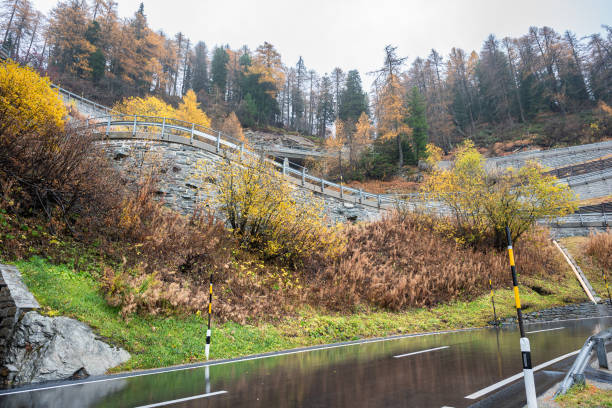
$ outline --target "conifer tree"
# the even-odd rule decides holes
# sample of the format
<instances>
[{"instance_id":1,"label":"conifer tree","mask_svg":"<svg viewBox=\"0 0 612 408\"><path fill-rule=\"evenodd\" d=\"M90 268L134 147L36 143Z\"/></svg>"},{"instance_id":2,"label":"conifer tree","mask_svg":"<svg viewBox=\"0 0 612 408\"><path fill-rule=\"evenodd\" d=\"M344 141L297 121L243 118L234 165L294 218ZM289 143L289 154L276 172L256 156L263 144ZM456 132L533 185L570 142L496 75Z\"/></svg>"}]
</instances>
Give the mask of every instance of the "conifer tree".
<instances>
[{"instance_id":1,"label":"conifer tree","mask_svg":"<svg viewBox=\"0 0 612 408\"><path fill-rule=\"evenodd\" d=\"M419 88L413 87L408 98L408 109L409 111L408 124L412 130L413 150L416 163L425 156L426 148L428 141L428 126L427 122L425 101L418 89Z\"/></svg>"}]
</instances>

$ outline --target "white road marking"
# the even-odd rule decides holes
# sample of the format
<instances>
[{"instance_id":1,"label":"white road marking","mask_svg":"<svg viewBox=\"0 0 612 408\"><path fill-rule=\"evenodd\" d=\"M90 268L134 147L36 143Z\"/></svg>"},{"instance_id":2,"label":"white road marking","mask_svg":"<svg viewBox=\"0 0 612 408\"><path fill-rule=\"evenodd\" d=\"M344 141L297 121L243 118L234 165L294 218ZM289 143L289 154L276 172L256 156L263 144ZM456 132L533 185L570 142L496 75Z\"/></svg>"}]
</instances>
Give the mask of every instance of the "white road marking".
<instances>
[{"instance_id":1,"label":"white road marking","mask_svg":"<svg viewBox=\"0 0 612 408\"><path fill-rule=\"evenodd\" d=\"M66 384L23 390L0 393L0 398L6 395L34 392L67 387L119 380L151 375L163 374L172 372L199 369L205 367L229 364L262 359L309 352L344 347L373 343L405 339L411 338L438 335L439 334L449 334L475 330L476 329L461 329L427 333L402 335L386 338L365 339L360 341L346 344L333 344L323 347L284 351L273 354L233 359L232 360L206 363L199 365L184 367L179 367L172 369L163 369L159 371L137 373L120 376Z\"/></svg>"},{"instance_id":2,"label":"white road marking","mask_svg":"<svg viewBox=\"0 0 612 408\"><path fill-rule=\"evenodd\" d=\"M519 379L523 377L523 372L515 375L508 378L483 389L467 396L464 398L471 399L477 399L514 381ZM535 372L567 358L578 354L581 350L576 350L576 351L566 354L544 363L537 366L533 368L533 372Z\"/></svg>"},{"instance_id":3,"label":"white road marking","mask_svg":"<svg viewBox=\"0 0 612 408\"><path fill-rule=\"evenodd\" d=\"M443 346L441 347L440 347L413 352L399 355L394 356L394 358L400 358L415 355L433 351L449 348L449 346Z\"/></svg>"},{"instance_id":4,"label":"white road marking","mask_svg":"<svg viewBox=\"0 0 612 408\"><path fill-rule=\"evenodd\" d=\"M481 329L483 328L473 328L471 329L461 329L419 334L410 334L388 338L382 338L359 341L354 343L332 345L324 347L314 348L310 348L303 350L298 350L282 352L274 354L235 359L219 362L204 363L199 365L169 369L165 369L158 371L129 374L120 376L66 384L23 390L7 392L0 392L0 397L7 395L26 393L88 384L112 381L144 376L162 374L172 372L197 369L208 366L221 365L280 356L302 353L321 350L380 342L397 340L409 338L438 335L439 334L448 334ZM612 315L598 316L592 317L567 319L555 321L556 323L568 321L586 320L612 318ZM535 322L533 323L528 323L525 325L543 323L541 322Z\"/></svg>"},{"instance_id":5,"label":"white road marking","mask_svg":"<svg viewBox=\"0 0 612 408\"><path fill-rule=\"evenodd\" d=\"M564 327L558 327L556 328L547 329L531 331L524 332L527 334L529 334L543 332L551 331L564 329Z\"/></svg>"},{"instance_id":6,"label":"white road marking","mask_svg":"<svg viewBox=\"0 0 612 408\"><path fill-rule=\"evenodd\" d=\"M219 391L195 396L185 398L162 402L143 406L135 407L138 408L149 408L160 407L192 400L205 398L213 396L227 393L227 391Z\"/></svg>"}]
</instances>

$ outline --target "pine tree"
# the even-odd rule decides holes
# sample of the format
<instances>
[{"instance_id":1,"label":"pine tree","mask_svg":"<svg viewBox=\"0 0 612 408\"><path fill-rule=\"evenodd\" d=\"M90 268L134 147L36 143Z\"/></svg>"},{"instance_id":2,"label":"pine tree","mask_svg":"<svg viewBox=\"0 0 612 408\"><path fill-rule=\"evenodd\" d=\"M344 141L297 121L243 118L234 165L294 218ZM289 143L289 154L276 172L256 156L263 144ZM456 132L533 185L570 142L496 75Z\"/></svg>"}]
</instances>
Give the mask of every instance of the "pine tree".
<instances>
[{"instance_id":1,"label":"pine tree","mask_svg":"<svg viewBox=\"0 0 612 408\"><path fill-rule=\"evenodd\" d=\"M418 163L419 159L425 157L426 148L428 141L428 127L426 115L426 107L424 99L417 87L413 87L408 99L408 107L409 113L408 124L412 130L413 149L413 153L415 157L415 162Z\"/></svg>"},{"instance_id":2,"label":"pine tree","mask_svg":"<svg viewBox=\"0 0 612 408\"><path fill-rule=\"evenodd\" d=\"M345 86L340 95L339 112L339 118L346 122L355 123L363 113L368 111L367 96L362 88L361 79L357 70L349 71L345 82Z\"/></svg>"},{"instance_id":3,"label":"pine tree","mask_svg":"<svg viewBox=\"0 0 612 408\"><path fill-rule=\"evenodd\" d=\"M197 95L203 90L208 92L208 61L207 50L206 46L204 42L200 41L196 45L194 49L195 54L193 63L192 84L192 88Z\"/></svg>"},{"instance_id":4,"label":"pine tree","mask_svg":"<svg viewBox=\"0 0 612 408\"><path fill-rule=\"evenodd\" d=\"M320 138L325 138L327 126L334 122L334 106L333 85L330 77L326 75L322 78L318 97L317 118L317 133Z\"/></svg>"},{"instance_id":5,"label":"pine tree","mask_svg":"<svg viewBox=\"0 0 612 408\"><path fill-rule=\"evenodd\" d=\"M213 56L211 66L211 83L216 93L220 95L223 100L225 98L227 81L227 64L229 60L229 56L226 51L225 47L215 47L213 52Z\"/></svg>"}]
</instances>

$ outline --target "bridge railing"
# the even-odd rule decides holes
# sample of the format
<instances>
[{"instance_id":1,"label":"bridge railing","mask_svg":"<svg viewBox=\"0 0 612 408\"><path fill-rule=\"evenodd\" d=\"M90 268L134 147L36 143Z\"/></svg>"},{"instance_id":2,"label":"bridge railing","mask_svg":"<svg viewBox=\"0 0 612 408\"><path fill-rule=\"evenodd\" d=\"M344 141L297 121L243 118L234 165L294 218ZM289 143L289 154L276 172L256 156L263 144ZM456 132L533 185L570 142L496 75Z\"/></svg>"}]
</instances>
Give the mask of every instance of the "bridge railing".
<instances>
[{"instance_id":1,"label":"bridge railing","mask_svg":"<svg viewBox=\"0 0 612 408\"><path fill-rule=\"evenodd\" d=\"M128 138L138 138L152 140L168 141L187 145L202 144L206 146L209 151L227 156L229 154L248 155L260 157L265 156L265 150L252 150L246 147L245 143L221 132L204 126L177 119L143 115L128 115L120 113L75 94L60 87L53 85L61 93L82 103L89 104L94 108L109 113L105 116L97 117L87 119L85 125L108 138L111 134L119 134ZM375 194L334 182L308 174L306 168L290 162L286 159L281 163L266 158L265 160L277 169L293 183L317 192L340 199L380 209L407 206L426 208L429 202L428 211L444 215L448 213L447 209L435 202L435 198L425 193L419 192L404 194ZM590 177L593 175L586 174L573 180ZM598 144L598 148L607 147L607 143Z\"/></svg>"},{"instance_id":2,"label":"bridge railing","mask_svg":"<svg viewBox=\"0 0 612 408\"><path fill-rule=\"evenodd\" d=\"M87 119L82 125L105 137L121 137L165 141L187 145L197 145L217 154L248 155L255 157L265 156L265 151L250 150L244 142L207 127L179 120L152 116L136 115L112 114L106 116ZM388 207L397 203L398 199L395 195L375 194L370 193L308 174L304 167L296 165L285 159L282 163L265 158L268 162L294 183L329 196L377 208Z\"/></svg>"},{"instance_id":3,"label":"bridge railing","mask_svg":"<svg viewBox=\"0 0 612 408\"><path fill-rule=\"evenodd\" d=\"M71 100L84 104L88 105L95 109L95 110L103 112L107 114L116 113L113 109L97 103L81 96L73 93L59 86L54 84L50 84L51 88L57 89L64 99L65 103L66 102L70 103Z\"/></svg>"}]
</instances>

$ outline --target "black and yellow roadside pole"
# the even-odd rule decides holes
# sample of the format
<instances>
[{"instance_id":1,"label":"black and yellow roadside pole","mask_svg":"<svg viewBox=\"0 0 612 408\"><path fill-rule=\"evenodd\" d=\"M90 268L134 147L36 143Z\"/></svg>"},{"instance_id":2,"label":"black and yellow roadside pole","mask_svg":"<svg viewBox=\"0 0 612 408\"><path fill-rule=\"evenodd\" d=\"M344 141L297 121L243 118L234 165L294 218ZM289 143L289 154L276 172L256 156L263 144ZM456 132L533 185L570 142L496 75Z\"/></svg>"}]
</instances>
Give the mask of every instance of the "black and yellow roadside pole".
<instances>
[{"instance_id":1,"label":"black and yellow roadside pole","mask_svg":"<svg viewBox=\"0 0 612 408\"><path fill-rule=\"evenodd\" d=\"M211 272L210 278L209 293L208 316L208 323L206 335L205 355L207 361L209 359L209 355L211 339L211 321L212 311L213 289L213 276Z\"/></svg>"},{"instance_id":2,"label":"black and yellow roadside pole","mask_svg":"<svg viewBox=\"0 0 612 408\"><path fill-rule=\"evenodd\" d=\"M491 277L489 275L489 281L490 289L491 299L494 315L494 321L497 326L498 320L496 313L496 310L494 298L494 289L493 289Z\"/></svg>"},{"instance_id":3,"label":"black and yellow roadside pole","mask_svg":"<svg viewBox=\"0 0 612 408\"><path fill-rule=\"evenodd\" d=\"M531 358L530 344L528 339L525 335L520 299L516 269L512 244L511 233L509 227L505 227L508 244L508 252L512 275L514 296L520 333L520 347L522 356L523 370L528 408L537 408L537 399L533 372Z\"/></svg>"}]
</instances>

